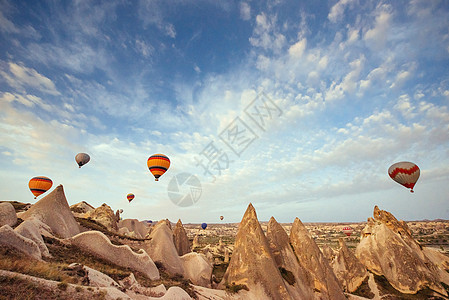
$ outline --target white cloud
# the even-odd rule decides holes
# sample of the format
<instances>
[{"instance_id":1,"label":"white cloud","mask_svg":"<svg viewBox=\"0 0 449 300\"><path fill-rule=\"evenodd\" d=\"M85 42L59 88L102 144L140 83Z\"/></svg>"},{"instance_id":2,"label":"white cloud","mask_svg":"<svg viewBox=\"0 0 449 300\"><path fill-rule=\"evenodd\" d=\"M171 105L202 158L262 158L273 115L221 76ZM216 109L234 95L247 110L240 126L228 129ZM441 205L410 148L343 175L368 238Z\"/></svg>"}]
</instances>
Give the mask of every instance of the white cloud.
<instances>
[{"instance_id":1,"label":"white cloud","mask_svg":"<svg viewBox=\"0 0 449 300\"><path fill-rule=\"evenodd\" d=\"M14 23L4 16L2 11L0 11L0 31L4 32L5 33L19 33L19 29L14 25Z\"/></svg>"},{"instance_id":2,"label":"white cloud","mask_svg":"<svg viewBox=\"0 0 449 300\"><path fill-rule=\"evenodd\" d=\"M328 19L332 22L334 23L340 20L343 16L346 7L352 5L357 0L340 0L332 7L328 15Z\"/></svg>"},{"instance_id":3,"label":"white cloud","mask_svg":"<svg viewBox=\"0 0 449 300\"><path fill-rule=\"evenodd\" d=\"M373 48L378 50L383 48L385 45L387 40L390 27L390 23L393 16L391 12L391 8L388 4L383 4L377 9L374 27L366 31L364 35L364 39L368 44L373 46Z\"/></svg>"},{"instance_id":4,"label":"white cloud","mask_svg":"<svg viewBox=\"0 0 449 300\"><path fill-rule=\"evenodd\" d=\"M144 41L140 40L136 40L136 47L139 52L146 58L150 57L153 53L154 51L154 47Z\"/></svg>"},{"instance_id":5,"label":"white cloud","mask_svg":"<svg viewBox=\"0 0 449 300\"><path fill-rule=\"evenodd\" d=\"M286 43L286 39L284 35L280 33L276 25L277 21L276 16L267 16L264 12L256 16L256 26L253 32L253 34L249 39L251 44L256 47L260 47L266 50L271 50L275 52L279 52L283 48Z\"/></svg>"},{"instance_id":6,"label":"white cloud","mask_svg":"<svg viewBox=\"0 0 449 300\"><path fill-rule=\"evenodd\" d=\"M251 16L251 9L250 5L246 2L240 2L240 17L244 20L246 21L250 20Z\"/></svg>"},{"instance_id":7,"label":"white cloud","mask_svg":"<svg viewBox=\"0 0 449 300\"><path fill-rule=\"evenodd\" d=\"M31 87L37 89L42 92L52 95L60 95L54 84L50 79L39 73L35 69L24 67L26 66L16 64L12 62L8 62L10 74L2 71L0 74L7 80L9 85L13 87L22 89L27 87Z\"/></svg>"},{"instance_id":8,"label":"white cloud","mask_svg":"<svg viewBox=\"0 0 449 300\"><path fill-rule=\"evenodd\" d=\"M293 45L288 49L289 55L295 58L299 58L303 55L307 45L307 40L308 39L304 38L302 39Z\"/></svg>"}]
</instances>

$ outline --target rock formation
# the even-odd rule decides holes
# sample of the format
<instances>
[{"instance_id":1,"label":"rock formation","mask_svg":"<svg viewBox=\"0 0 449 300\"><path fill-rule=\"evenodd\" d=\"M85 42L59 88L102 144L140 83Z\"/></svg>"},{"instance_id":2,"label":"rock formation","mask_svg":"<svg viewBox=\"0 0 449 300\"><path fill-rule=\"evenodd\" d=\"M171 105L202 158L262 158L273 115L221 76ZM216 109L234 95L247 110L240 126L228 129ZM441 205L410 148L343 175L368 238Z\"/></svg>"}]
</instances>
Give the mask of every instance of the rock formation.
<instances>
[{"instance_id":1,"label":"rock formation","mask_svg":"<svg viewBox=\"0 0 449 300\"><path fill-rule=\"evenodd\" d=\"M173 232L174 239L174 243L177 250L179 256L183 256L183 255L188 253L192 250L190 250L189 239L180 219L179 219Z\"/></svg>"},{"instance_id":2,"label":"rock formation","mask_svg":"<svg viewBox=\"0 0 449 300\"><path fill-rule=\"evenodd\" d=\"M276 221L274 217L271 217L267 228L267 238L276 264L278 268L282 268L285 275L284 276L288 277L289 271L294 277L294 279L289 278L290 283L286 281L285 284L291 296L295 299L309 299L313 298L313 292L311 288L312 278L302 266L298 262L298 260L289 242L289 238L283 227Z\"/></svg>"},{"instance_id":3,"label":"rock formation","mask_svg":"<svg viewBox=\"0 0 449 300\"><path fill-rule=\"evenodd\" d=\"M120 288L120 286L117 282L107 275L103 273L89 267L77 263L73 263L68 266L69 271L70 270L76 270L77 272L84 273L86 278L85 283L88 283L89 286L100 287L111 287Z\"/></svg>"},{"instance_id":4,"label":"rock formation","mask_svg":"<svg viewBox=\"0 0 449 300\"><path fill-rule=\"evenodd\" d=\"M71 206L70 207L73 213L80 215L87 213L95 209L93 206L84 201L80 202Z\"/></svg>"},{"instance_id":5,"label":"rock formation","mask_svg":"<svg viewBox=\"0 0 449 300\"><path fill-rule=\"evenodd\" d=\"M21 223L15 230L15 231L21 235L34 241L38 246L40 250L42 256L46 257L50 257L49 251L42 237L42 234L50 235L49 232L51 230L48 225L45 224L35 218L30 218Z\"/></svg>"},{"instance_id":6,"label":"rock formation","mask_svg":"<svg viewBox=\"0 0 449 300\"><path fill-rule=\"evenodd\" d=\"M17 216L14 207L11 203L7 202L4 202L0 203L0 227L4 225L14 226L17 222Z\"/></svg>"},{"instance_id":7,"label":"rock formation","mask_svg":"<svg viewBox=\"0 0 449 300\"><path fill-rule=\"evenodd\" d=\"M193 250L198 247L200 247L199 241L199 237L197 233L197 236L196 234L193 240L192 246L192 250Z\"/></svg>"},{"instance_id":8,"label":"rock formation","mask_svg":"<svg viewBox=\"0 0 449 300\"><path fill-rule=\"evenodd\" d=\"M344 290L351 293L357 290L357 289L363 282L367 277L368 273L365 267L347 247L343 239L341 237L339 240L340 249L335 259L332 264L333 269L336 276L342 285Z\"/></svg>"},{"instance_id":9,"label":"rock formation","mask_svg":"<svg viewBox=\"0 0 449 300\"><path fill-rule=\"evenodd\" d=\"M146 242L142 246L145 250L155 262L161 262L164 267L169 273L173 274L179 274L183 275L184 272L182 264L175 246L173 240L173 234L166 221L161 219L156 225L152 226L152 230L149 237L152 239Z\"/></svg>"},{"instance_id":10,"label":"rock formation","mask_svg":"<svg viewBox=\"0 0 449 300\"><path fill-rule=\"evenodd\" d=\"M313 287L317 293L316 297L320 299L328 299L333 300L342 299L346 299L341 287L328 261L324 256L307 230L300 220L296 218L292 226L290 234L290 242L297 257L300 265L304 267L312 277L314 282Z\"/></svg>"},{"instance_id":11,"label":"rock formation","mask_svg":"<svg viewBox=\"0 0 449 300\"><path fill-rule=\"evenodd\" d=\"M232 284L240 285L241 284L246 285L251 293L255 293L260 295L259 299L291 299L278 268L276 265L267 240L259 223L257 217L254 207L250 203L240 223L235 241L235 245L232 257L228 267L220 284L221 287Z\"/></svg>"},{"instance_id":12,"label":"rock formation","mask_svg":"<svg viewBox=\"0 0 449 300\"><path fill-rule=\"evenodd\" d=\"M147 234L149 230L149 228L147 224L136 219L127 219L123 220L120 220L118 226L119 230L122 228L127 228L131 234L133 232L135 233L131 235L134 236L132 237L143 239Z\"/></svg>"},{"instance_id":13,"label":"rock formation","mask_svg":"<svg viewBox=\"0 0 449 300\"><path fill-rule=\"evenodd\" d=\"M447 294L440 282L444 282L449 285L440 275L440 267L436 265L426 257L422 246L417 243L411 236L410 231L405 223L397 220L390 212L379 210L377 206L374 209L374 219L369 218L368 223L362 231L362 237L355 254L366 267L370 271L377 275L383 275L390 283L393 287L402 293L415 293L422 289L427 287L446 296Z\"/></svg>"},{"instance_id":14,"label":"rock formation","mask_svg":"<svg viewBox=\"0 0 449 300\"><path fill-rule=\"evenodd\" d=\"M7 246L15 249L35 259L39 260L43 259L42 258L41 252L38 245L32 240L28 238L24 237L15 231L8 225L3 225L5 226L0 227L0 246Z\"/></svg>"},{"instance_id":15,"label":"rock formation","mask_svg":"<svg viewBox=\"0 0 449 300\"><path fill-rule=\"evenodd\" d=\"M69 239L71 243L94 255L120 266L138 271L142 273L152 280L159 279L159 272L153 261L147 253L142 250L138 253L132 251L130 247L126 245L117 246L112 244L106 235L98 231L88 231L79 234Z\"/></svg>"},{"instance_id":16,"label":"rock formation","mask_svg":"<svg viewBox=\"0 0 449 300\"><path fill-rule=\"evenodd\" d=\"M114 232L118 231L118 227L116 217L111 207L104 203L99 207L86 213L84 217L89 218L101 224L107 228L109 230Z\"/></svg>"},{"instance_id":17,"label":"rock formation","mask_svg":"<svg viewBox=\"0 0 449 300\"><path fill-rule=\"evenodd\" d=\"M34 217L41 221L49 226L54 234L62 238L69 238L79 233L80 231L78 224L74 218L66 199L62 185L59 185L49 194L37 202L28 210L21 214L21 218L24 220Z\"/></svg>"},{"instance_id":18,"label":"rock formation","mask_svg":"<svg viewBox=\"0 0 449 300\"><path fill-rule=\"evenodd\" d=\"M184 276L192 281L193 284L198 285L205 287L211 287L211 278L213 267L204 255L202 254L192 252L180 257L183 264L184 272Z\"/></svg>"},{"instance_id":19,"label":"rock formation","mask_svg":"<svg viewBox=\"0 0 449 300\"><path fill-rule=\"evenodd\" d=\"M335 257L335 251L330 247L326 244L323 244L321 248L321 250L323 254L329 262L329 263L333 263L332 262Z\"/></svg>"}]
</instances>

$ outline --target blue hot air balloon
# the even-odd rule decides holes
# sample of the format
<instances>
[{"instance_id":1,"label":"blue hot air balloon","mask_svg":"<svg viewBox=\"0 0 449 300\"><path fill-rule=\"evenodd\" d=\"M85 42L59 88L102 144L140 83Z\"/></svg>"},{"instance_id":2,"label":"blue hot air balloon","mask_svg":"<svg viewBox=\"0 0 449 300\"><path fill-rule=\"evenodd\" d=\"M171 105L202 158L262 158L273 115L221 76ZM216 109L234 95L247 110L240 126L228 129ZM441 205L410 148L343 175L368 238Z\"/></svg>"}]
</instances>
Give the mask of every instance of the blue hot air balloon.
<instances>
[{"instance_id":1,"label":"blue hot air balloon","mask_svg":"<svg viewBox=\"0 0 449 300\"><path fill-rule=\"evenodd\" d=\"M206 223L202 223L201 225L202 229L206 229L207 225Z\"/></svg>"}]
</instances>

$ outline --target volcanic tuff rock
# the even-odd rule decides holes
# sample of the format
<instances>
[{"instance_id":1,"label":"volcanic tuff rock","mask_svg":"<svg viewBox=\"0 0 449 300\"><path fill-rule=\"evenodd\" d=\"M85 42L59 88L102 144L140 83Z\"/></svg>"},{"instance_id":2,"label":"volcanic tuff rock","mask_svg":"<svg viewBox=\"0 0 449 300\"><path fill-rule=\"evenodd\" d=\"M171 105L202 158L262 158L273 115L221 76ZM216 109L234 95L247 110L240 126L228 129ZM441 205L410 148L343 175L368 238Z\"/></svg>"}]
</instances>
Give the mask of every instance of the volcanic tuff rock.
<instances>
[{"instance_id":1,"label":"volcanic tuff rock","mask_svg":"<svg viewBox=\"0 0 449 300\"><path fill-rule=\"evenodd\" d=\"M69 239L71 243L99 257L123 267L132 269L142 273L152 280L159 279L159 272L153 261L147 253L141 249L139 253L134 252L128 245L117 246L112 244L106 235L98 231L88 231L79 234Z\"/></svg>"},{"instance_id":2,"label":"volcanic tuff rock","mask_svg":"<svg viewBox=\"0 0 449 300\"><path fill-rule=\"evenodd\" d=\"M357 290L357 289L363 282L367 277L368 273L365 267L347 247L346 244L342 238L339 238L340 249L332 264L333 269L335 274L337 278L341 283L345 290L351 293Z\"/></svg>"},{"instance_id":3,"label":"volcanic tuff rock","mask_svg":"<svg viewBox=\"0 0 449 300\"><path fill-rule=\"evenodd\" d=\"M17 222L17 216L14 207L11 203L7 202L2 202L4 203L0 203L0 227L4 225L14 226Z\"/></svg>"},{"instance_id":4,"label":"volcanic tuff rock","mask_svg":"<svg viewBox=\"0 0 449 300\"><path fill-rule=\"evenodd\" d=\"M199 237L198 234L196 235L195 236L193 240L192 246L192 250L198 247L200 247L199 241Z\"/></svg>"},{"instance_id":5,"label":"volcanic tuff rock","mask_svg":"<svg viewBox=\"0 0 449 300\"><path fill-rule=\"evenodd\" d=\"M46 235L50 235L49 232L51 230L48 225L47 225L35 218L30 218L21 223L15 230L15 231L21 235L34 241L38 246L41 252L41 255L45 257L49 257L51 256L47 247L43 239L42 234Z\"/></svg>"},{"instance_id":6,"label":"volcanic tuff rock","mask_svg":"<svg viewBox=\"0 0 449 300\"><path fill-rule=\"evenodd\" d=\"M181 256L181 261L183 262L184 274L185 277L190 279L194 285L199 285L205 287L211 287L211 278L213 269L213 265L208 261L206 257L202 254L192 252Z\"/></svg>"},{"instance_id":7,"label":"volcanic tuff rock","mask_svg":"<svg viewBox=\"0 0 449 300\"><path fill-rule=\"evenodd\" d=\"M294 277L294 284L285 283L290 295L295 299L309 299L313 298L312 283L312 279L310 275L298 262L297 258L289 242L289 238L283 227L276 221L274 217L271 217L267 228L267 238L276 264L278 268L283 268L287 271L292 273Z\"/></svg>"},{"instance_id":8,"label":"volcanic tuff rock","mask_svg":"<svg viewBox=\"0 0 449 300\"><path fill-rule=\"evenodd\" d=\"M134 237L139 238L145 238L149 230L149 226L144 222L142 222L137 219L123 219L125 220L120 220L118 226L119 230L122 228L126 228L131 232L129 233L134 232Z\"/></svg>"},{"instance_id":9,"label":"volcanic tuff rock","mask_svg":"<svg viewBox=\"0 0 449 300\"><path fill-rule=\"evenodd\" d=\"M237 285L242 284L247 286L252 293L264 293L259 299L292 299L289 294L279 271L276 265L267 240L258 221L254 207L250 203L240 223L231 260L220 285L222 287L228 284L234 283Z\"/></svg>"},{"instance_id":10,"label":"volcanic tuff rock","mask_svg":"<svg viewBox=\"0 0 449 300\"><path fill-rule=\"evenodd\" d=\"M86 213L84 217L89 218L103 225L109 230L114 232L118 231L118 229L116 217L111 207L104 203L99 207Z\"/></svg>"},{"instance_id":11,"label":"volcanic tuff rock","mask_svg":"<svg viewBox=\"0 0 449 300\"><path fill-rule=\"evenodd\" d=\"M173 234L171 230L168 225L166 220L162 220L152 227L150 235L151 240L145 242L142 246L145 250L155 262L160 261L167 271L171 274L184 274L183 266L173 241Z\"/></svg>"},{"instance_id":12,"label":"volcanic tuff rock","mask_svg":"<svg viewBox=\"0 0 449 300\"><path fill-rule=\"evenodd\" d=\"M15 231L8 225L3 225L5 226L0 227L0 245L5 246L11 247L20 251L40 261L42 258L41 252L38 245L32 240L28 238L24 237Z\"/></svg>"},{"instance_id":13,"label":"volcanic tuff rock","mask_svg":"<svg viewBox=\"0 0 449 300\"><path fill-rule=\"evenodd\" d=\"M24 220L34 217L41 221L49 226L54 234L62 238L68 238L74 236L80 232L79 226L74 217L67 202L62 185L59 185L49 194L37 202L28 210L21 214L21 218Z\"/></svg>"},{"instance_id":14,"label":"volcanic tuff rock","mask_svg":"<svg viewBox=\"0 0 449 300\"><path fill-rule=\"evenodd\" d=\"M179 256L183 256L183 255L188 253L192 250L190 250L189 239L180 219L179 219L173 232L174 238L174 243L177 250Z\"/></svg>"},{"instance_id":15,"label":"volcanic tuff rock","mask_svg":"<svg viewBox=\"0 0 449 300\"><path fill-rule=\"evenodd\" d=\"M70 205L71 210L75 213L82 214L84 214L91 211L95 209L93 206L84 201L80 202L71 206Z\"/></svg>"},{"instance_id":16,"label":"volcanic tuff rock","mask_svg":"<svg viewBox=\"0 0 449 300\"><path fill-rule=\"evenodd\" d=\"M322 299L338 300L339 299L346 299L346 298L334 273L328 262L303 224L297 217L292 226L290 234L290 242L298 259L300 264L311 274L314 283L313 287L315 291L318 291L317 298Z\"/></svg>"},{"instance_id":17,"label":"volcanic tuff rock","mask_svg":"<svg viewBox=\"0 0 449 300\"><path fill-rule=\"evenodd\" d=\"M366 268L375 274L384 276L394 288L403 293L415 293L423 288L427 287L444 295L448 295L440 283L445 282L446 278L441 277L440 267L434 264L431 260L427 258L423 249L411 236L410 232L404 222L399 222L391 213L379 210L377 205L374 210L374 219L369 218L366 226L362 231L362 236L359 244L356 249L356 255Z\"/></svg>"},{"instance_id":18,"label":"volcanic tuff rock","mask_svg":"<svg viewBox=\"0 0 449 300\"><path fill-rule=\"evenodd\" d=\"M335 251L330 247L326 244L323 244L321 248L321 250L324 256L328 259L329 263L331 263L335 257Z\"/></svg>"}]
</instances>

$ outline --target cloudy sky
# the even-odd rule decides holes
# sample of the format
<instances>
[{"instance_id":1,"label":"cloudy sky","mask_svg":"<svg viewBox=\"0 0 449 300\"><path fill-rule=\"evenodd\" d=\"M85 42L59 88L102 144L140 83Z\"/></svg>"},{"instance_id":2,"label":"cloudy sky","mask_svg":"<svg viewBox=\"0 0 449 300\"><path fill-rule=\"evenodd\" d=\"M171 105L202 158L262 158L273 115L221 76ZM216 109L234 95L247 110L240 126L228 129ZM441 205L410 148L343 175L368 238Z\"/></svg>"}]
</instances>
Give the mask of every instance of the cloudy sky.
<instances>
[{"instance_id":1,"label":"cloudy sky","mask_svg":"<svg viewBox=\"0 0 449 300\"><path fill-rule=\"evenodd\" d=\"M273 215L280 222L292 222L296 216L303 221L363 221L372 215L374 204L391 212L398 218L407 220L449 218L449 3L437 0L387 1L334 0L328 1L215 1L211 0L95 1L0 1L0 200L36 201L28 188L28 179L41 175L52 178L54 187L62 183L70 206L84 200L96 207L105 202L114 209L124 209L123 218L181 220L185 222L219 222L220 214L229 222L239 222L249 202L255 206L260 220L267 220ZM420 167L421 175L413 194L389 178L386 170L397 161L412 161ZM146 164L148 156L160 152L170 157L171 168L156 183ZM74 158L79 151L88 153L92 160L79 170ZM175 205L183 194L194 205ZM135 193L135 200L129 204L126 199L127 193ZM182 177L195 186L182 184ZM179 193L173 193L178 179Z\"/></svg>"}]
</instances>

